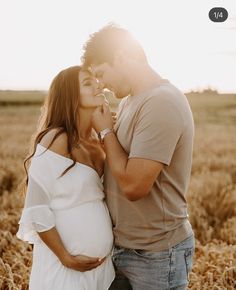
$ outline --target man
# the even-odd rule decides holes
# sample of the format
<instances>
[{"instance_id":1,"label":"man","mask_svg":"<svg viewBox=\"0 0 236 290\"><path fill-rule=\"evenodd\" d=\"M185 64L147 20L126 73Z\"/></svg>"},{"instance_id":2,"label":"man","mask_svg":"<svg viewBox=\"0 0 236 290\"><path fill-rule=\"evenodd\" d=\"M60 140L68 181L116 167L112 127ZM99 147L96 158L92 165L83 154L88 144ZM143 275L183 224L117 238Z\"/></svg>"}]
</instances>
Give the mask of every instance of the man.
<instances>
[{"instance_id":1,"label":"man","mask_svg":"<svg viewBox=\"0 0 236 290\"><path fill-rule=\"evenodd\" d=\"M194 238L192 228L188 219L186 195L190 177L194 129L192 114L186 97L167 80L161 78L151 67L141 46L128 31L113 24L110 24L91 35L84 47L83 61L85 66L89 67L101 85L113 91L117 98L122 98L117 115L117 121L113 130L112 118L108 107L105 105L94 112L93 124L104 147L107 155L104 176L104 186L109 210L113 221L115 244L113 255L113 259L116 270L116 278L109 289L159 290L166 289L186 289L188 282L188 274L191 270L194 250Z\"/></svg>"}]
</instances>

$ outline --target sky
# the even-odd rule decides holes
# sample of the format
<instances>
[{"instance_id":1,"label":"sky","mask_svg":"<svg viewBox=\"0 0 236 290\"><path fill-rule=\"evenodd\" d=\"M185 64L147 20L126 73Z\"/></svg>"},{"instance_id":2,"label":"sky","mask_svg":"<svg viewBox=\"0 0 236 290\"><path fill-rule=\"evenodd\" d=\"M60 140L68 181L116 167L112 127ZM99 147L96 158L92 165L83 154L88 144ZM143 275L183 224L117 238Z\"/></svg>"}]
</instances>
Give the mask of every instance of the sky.
<instances>
[{"instance_id":1,"label":"sky","mask_svg":"<svg viewBox=\"0 0 236 290\"><path fill-rule=\"evenodd\" d=\"M114 22L127 29L133 34L143 47L146 52L150 65L164 78L166 78L185 92L192 90L202 90L208 87L225 93L236 92L236 0L109 0L25 0L0 0L0 89L24 89L47 90L54 76L61 70L72 65L80 64L83 44L88 39L89 35L109 22ZM214 7L223 7L227 10L229 15L227 21L220 23L212 22L208 16L209 10Z\"/></svg>"}]
</instances>

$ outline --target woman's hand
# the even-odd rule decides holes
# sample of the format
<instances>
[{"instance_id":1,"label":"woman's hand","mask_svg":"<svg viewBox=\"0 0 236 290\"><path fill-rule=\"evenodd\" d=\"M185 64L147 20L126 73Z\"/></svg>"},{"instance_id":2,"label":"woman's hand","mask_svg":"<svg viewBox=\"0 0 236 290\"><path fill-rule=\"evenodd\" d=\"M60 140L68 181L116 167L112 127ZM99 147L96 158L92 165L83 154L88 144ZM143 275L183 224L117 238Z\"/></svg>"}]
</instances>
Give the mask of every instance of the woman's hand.
<instances>
[{"instance_id":1,"label":"woman's hand","mask_svg":"<svg viewBox=\"0 0 236 290\"><path fill-rule=\"evenodd\" d=\"M83 272L91 270L99 266L103 263L106 258L107 257L102 258L102 259L91 257L86 256L82 255L72 256L73 255L68 255L68 256L61 260L61 261L64 266L77 271Z\"/></svg>"},{"instance_id":2,"label":"woman's hand","mask_svg":"<svg viewBox=\"0 0 236 290\"><path fill-rule=\"evenodd\" d=\"M39 235L43 242L51 249L61 262L64 266L75 270L83 272L91 270L97 267L103 263L106 257L102 259L94 257L90 257L82 255L72 256L67 250L63 244L63 243L58 232L57 231L56 227L53 227L53 228L47 231L42 232L38 232Z\"/></svg>"}]
</instances>

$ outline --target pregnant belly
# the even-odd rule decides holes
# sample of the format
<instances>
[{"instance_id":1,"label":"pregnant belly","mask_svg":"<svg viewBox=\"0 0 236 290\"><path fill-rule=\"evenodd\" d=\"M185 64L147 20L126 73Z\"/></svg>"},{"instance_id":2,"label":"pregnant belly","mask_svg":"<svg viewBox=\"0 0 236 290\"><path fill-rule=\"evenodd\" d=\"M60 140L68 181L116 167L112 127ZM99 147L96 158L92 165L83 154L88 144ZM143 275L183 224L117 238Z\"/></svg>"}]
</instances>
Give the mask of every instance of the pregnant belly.
<instances>
[{"instance_id":1,"label":"pregnant belly","mask_svg":"<svg viewBox=\"0 0 236 290\"><path fill-rule=\"evenodd\" d=\"M103 257L108 255L111 251L113 243L113 239L112 226L108 210L104 202L102 201L95 201L86 203L74 208L62 210L54 211L56 223L56 227L67 250L73 255L77 255L81 254L93 257Z\"/></svg>"}]
</instances>

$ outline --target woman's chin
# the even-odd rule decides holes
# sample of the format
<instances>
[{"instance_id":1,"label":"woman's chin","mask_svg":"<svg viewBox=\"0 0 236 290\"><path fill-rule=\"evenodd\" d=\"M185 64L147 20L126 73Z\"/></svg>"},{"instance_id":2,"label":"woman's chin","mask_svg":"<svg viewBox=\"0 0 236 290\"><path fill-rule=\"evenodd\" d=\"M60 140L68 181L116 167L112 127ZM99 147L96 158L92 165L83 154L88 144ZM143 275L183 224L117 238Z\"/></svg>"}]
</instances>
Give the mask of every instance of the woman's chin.
<instances>
[{"instance_id":1,"label":"woman's chin","mask_svg":"<svg viewBox=\"0 0 236 290\"><path fill-rule=\"evenodd\" d=\"M99 101L94 104L94 109L98 108L99 107L103 106L104 102L104 100L100 101Z\"/></svg>"}]
</instances>

